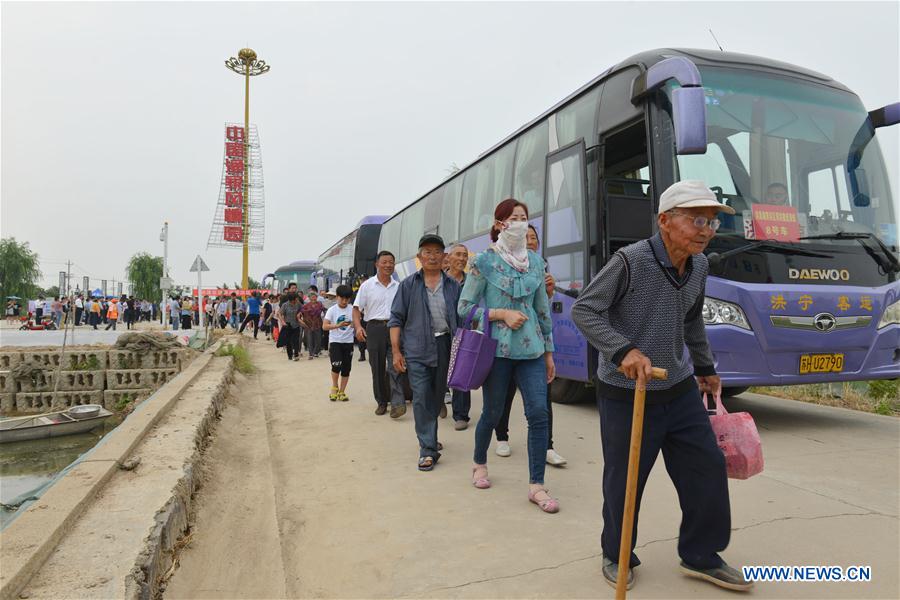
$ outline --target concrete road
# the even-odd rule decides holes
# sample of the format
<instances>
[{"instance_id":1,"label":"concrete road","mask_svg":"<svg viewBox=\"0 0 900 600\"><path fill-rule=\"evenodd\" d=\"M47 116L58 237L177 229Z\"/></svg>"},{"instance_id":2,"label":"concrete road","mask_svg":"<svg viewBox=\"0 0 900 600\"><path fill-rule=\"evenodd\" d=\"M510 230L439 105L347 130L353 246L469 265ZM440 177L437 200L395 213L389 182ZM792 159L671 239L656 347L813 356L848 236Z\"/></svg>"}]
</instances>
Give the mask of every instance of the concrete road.
<instances>
[{"instance_id":1,"label":"concrete road","mask_svg":"<svg viewBox=\"0 0 900 600\"><path fill-rule=\"evenodd\" d=\"M432 473L416 471L417 448L411 412L399 420L374 415L368 364L354 362L348 403L328 402L328 359L292 363L268 343L250 344L258 374L240 381L209 451L209 468L190 544L165 594L171 598L229 598L319 597L340 598L613 598L600 573L601 458L598 419L594 406L557 406L554 411L555 446L570 462L564 469L548 468L547 485L562 503L561 513L548 516L528 502L524 422L518 398L513 412L510 459L488 454L494 487L482 492L469 484L474 427L457 433L448 418L439 424L445 455ZM900 597L898 495L900 420L754 395L729 401L729 410L751 410L763 437L766 472L747 481L730 481L733 522L732 542L723 555L732 565L870 565L873 573L870 583L758 583L750 595L761 598L895 598ZM637 551L643 562L630 598L718 598L736 595L678 574L676 546L680 514L675 493L660 460L652 473L643 501ZM482 401L474 394L473 425Z\"/></svg>"},{"instance_id":2,"label":"concrete road","mask_svg":"<svg viewBox=\"0 0 900 600\"><path fill-rule=\"evenodd\" d=\"M8 328L0 328L0 347L47 347L62 346L65 332L61 330L37 330L33 331ZM105 330L105 326L99 326L96 331L92 327L83 325L75 328L69 328L66 341L67 346L100 344L113 345L120 335L129 331L124 324L119 324L116 330ZM164 331L159 323L149 323L143 322L135 325L134 331ZM177 333L181 335L192 335L196 329L173 332L169 329L169 333Z\"/></svg>"}]
</instances>

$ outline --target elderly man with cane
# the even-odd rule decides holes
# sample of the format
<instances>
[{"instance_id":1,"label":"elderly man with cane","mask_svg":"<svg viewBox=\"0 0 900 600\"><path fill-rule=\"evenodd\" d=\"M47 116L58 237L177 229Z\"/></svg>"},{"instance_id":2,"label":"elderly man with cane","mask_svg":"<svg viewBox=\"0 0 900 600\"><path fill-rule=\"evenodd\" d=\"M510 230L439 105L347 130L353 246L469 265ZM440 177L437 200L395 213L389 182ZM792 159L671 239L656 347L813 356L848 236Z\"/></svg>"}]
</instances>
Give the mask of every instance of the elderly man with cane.
<instances>
[{"instance_id":1,"label":"elderly man with cane","mask_svg":"<svg viewBox=\"0 0 900 600\"><path fill-rule=\"evenodd\" d=\"M598 395L604 463L603 482L603 576L615 588L621 559L628 560L626 588L634 584L633 568L641 564L634 551L640 498L660 449L668 472L678 494L682 515L678 545L681 573L733 590L748 590L752 585L718 556L729 543L731 519L725 461L714 435L699 392L720 393L721 383L715 369L702 318L708 263L703 252L719 226L718 212L734 213L733 209L718 202L714 193L701 181L679 181L660 195L657 235L619 250L580 295L572 310L573 319L590 343L599 351ZM622 534L634 391L646 388L646 408L636 487L629 496L636 498L632 536ZM630 556L620 557L620 541L631 537ZM652 376L654 367L667 370L667 380L657 380Z\"/></svg>"}]
</instances>

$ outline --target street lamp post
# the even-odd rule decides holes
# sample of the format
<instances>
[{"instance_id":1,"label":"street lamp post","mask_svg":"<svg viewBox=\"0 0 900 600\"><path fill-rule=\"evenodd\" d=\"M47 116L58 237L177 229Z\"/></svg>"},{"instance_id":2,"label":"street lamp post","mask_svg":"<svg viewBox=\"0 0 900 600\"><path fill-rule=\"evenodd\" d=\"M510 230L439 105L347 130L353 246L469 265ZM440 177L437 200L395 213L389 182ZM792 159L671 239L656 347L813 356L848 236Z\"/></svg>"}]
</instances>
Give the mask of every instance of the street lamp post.
<instances>
[{"instance_id":1,"label":"street lamp post","mask_svg":"<svg viewBox=\"0 0 900 600\"><path fill-rule=\"evenodd\" d=\"M243 207L243 251L242 274L242 289L248 289L249 235L249 160L250 156L249 115L249 103L250 77L263 74L270 70L270 66L261 60L257 60L257 55L255 51L249 48L242 48L238 54L238 58L232 57L225 61L226 67L236 73L245 77L245 99L244 156Z\"/></svg>"}]
</instances>

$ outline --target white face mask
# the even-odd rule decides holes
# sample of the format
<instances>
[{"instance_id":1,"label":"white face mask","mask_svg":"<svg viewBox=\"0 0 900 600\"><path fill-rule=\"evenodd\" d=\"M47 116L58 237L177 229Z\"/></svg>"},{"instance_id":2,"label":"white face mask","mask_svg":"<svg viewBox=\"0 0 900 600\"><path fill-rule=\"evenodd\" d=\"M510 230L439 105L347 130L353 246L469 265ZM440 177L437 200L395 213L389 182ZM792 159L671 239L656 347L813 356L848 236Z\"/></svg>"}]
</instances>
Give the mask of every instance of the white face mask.
<instances>
[{"instance_id":1,"label":"white face mask","mask_svg":"<svg viewBox=\"0 0 900 600\"><path fill-rule=\"evenodd\" d=\"M503 244L511 251L516 252L525 249L526 243L526 238L528 227L528 221L506 221L506 228L500 231L499 237Z\"/></svg>"}]
</instances>

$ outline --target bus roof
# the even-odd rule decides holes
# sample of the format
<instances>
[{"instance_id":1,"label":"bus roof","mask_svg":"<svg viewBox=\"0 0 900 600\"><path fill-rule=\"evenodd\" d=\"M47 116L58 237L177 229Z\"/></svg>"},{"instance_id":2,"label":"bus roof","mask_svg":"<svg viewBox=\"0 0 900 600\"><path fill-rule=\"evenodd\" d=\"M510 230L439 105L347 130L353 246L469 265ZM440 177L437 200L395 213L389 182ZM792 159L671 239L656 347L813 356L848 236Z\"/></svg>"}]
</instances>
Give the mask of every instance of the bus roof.
<instances>
[{"instance_id":1,"label":"bus roof","mask_svg":"<svg viewBox=\"0 0 900 600\"><path fill-rule=\"evenodd\" d=\"M701 49L661 48L642 52L631 56L615 64L532 120L526 123L479 155L472 161L464 166L456 173L442 181L386 219L396 216L446 183L463 174L468 169L529 129L543 122L552 115L590 90L610 76L626 68L637 66L643 72L662 60L677 56L684 56L699 66L725 66L751 69L761 72L788 74L794 77L849 92L851 91L840 83L827 76L812 70L772 59L740 53Z\"/></svg>"}]
</instances>

